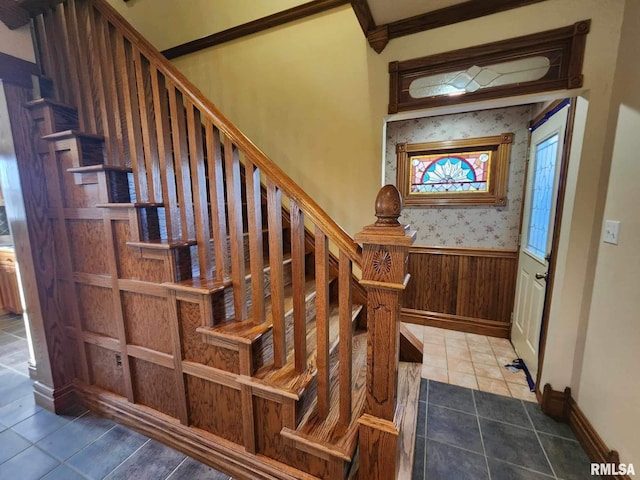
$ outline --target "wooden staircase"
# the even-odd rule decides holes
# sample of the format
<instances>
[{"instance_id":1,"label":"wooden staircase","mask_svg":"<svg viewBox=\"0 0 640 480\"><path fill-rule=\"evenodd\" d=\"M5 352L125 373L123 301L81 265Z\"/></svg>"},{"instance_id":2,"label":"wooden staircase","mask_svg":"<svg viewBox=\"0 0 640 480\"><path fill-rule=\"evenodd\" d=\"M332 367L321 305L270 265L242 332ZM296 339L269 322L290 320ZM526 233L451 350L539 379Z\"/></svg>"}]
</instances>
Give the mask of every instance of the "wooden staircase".
<instances>
[{"instance_id":1,"label":"wooden staircase","mask_svg":"<svg viewBox=\"0 0 640 480\"><path fill-rule=\"evenodd\" d=\"M33 19L41 62L53 98L40 98L28 104L34 124L34 140L47 176L48 216L56 235L59 301L69 318L65 333L72 348L63 349L76 368L75 390L85 404L239 478L347 478L355 463L359 441L362 450L376 426L374 415L398 427L402 413L395 404L397 369L399 295L406 282L406 247L413 239L397 223L398 209L382 196L378 224L364 230L365 264L362 248L234 126L103 0L68 0L46 8ZM385 460L381 451L378 458L368 458L367 472L380 468L379 476L368 473L365 478L390 478L388 467L372 467L370 462ZM374 313L377 328L367 330L367 310ZM388 356L376 363L386 368L372 368L373 359L379 350ZM382 437L393 429L384 425Z\"/></svg>"}]
</instances>

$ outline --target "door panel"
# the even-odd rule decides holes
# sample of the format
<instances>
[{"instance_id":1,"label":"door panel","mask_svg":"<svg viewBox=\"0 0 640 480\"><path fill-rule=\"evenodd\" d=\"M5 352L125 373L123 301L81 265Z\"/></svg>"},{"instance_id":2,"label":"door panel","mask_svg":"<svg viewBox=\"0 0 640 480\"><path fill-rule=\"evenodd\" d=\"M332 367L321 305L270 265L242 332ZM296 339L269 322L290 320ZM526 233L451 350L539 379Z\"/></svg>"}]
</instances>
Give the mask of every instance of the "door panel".
<instances>
[{"instance_id":1,"label":"door panel","mask_svg":"<svg viewBox=\"0 0 640 480\"><path fill-rule=\"evenodd\" d=\"M546 291L546 278L548 274L548 256L550 252L552 238L558 187L558 179L562 156L567 117L569 107L565 106L532 133L530 145L529 158L518 267L518 276L511 339L517 353L524 361L533 376L537 374L540 331Z\"/></svg>"}]
</instances>

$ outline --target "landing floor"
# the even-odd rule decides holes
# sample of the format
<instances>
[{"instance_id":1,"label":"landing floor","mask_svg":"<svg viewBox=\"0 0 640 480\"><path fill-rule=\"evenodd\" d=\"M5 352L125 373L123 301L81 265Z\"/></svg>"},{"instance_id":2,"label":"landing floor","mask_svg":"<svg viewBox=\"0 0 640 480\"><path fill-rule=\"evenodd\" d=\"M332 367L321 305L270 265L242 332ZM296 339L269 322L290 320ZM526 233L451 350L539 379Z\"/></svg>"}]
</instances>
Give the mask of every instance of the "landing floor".
<instances>
[{"instance_id":1,"label":"landing floor","mask_svg":"<svg viewBox=\"0 0 640 480\"><path fill-rule=\"evenodd\" d=\"M568 425L557 422L543 414L536 403L429 380L422 378L419 402L417 430L412 480L546 480L553 479L574 480L599 478L590 475L590 461Z\"/></svg>"}]
</instances>

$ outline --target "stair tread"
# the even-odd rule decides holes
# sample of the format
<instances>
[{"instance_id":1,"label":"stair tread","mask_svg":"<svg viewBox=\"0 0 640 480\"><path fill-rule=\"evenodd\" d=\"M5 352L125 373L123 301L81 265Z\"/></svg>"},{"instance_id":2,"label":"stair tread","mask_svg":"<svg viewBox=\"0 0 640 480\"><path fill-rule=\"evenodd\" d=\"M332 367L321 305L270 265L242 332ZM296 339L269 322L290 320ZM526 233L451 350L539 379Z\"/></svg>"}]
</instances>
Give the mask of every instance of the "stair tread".
<instances>
[{"instance_id":1,"label":"stair tread","mask_svg":"<svg viewBox=\"0 0 640 480\"><path fill-rule=\"evenodd\" d=\"M163 203L140 202L132 203L122 203L116 202L114 203L102 203L94 205L97 208L120 208L124 209L133 208L157 208L164 207ZM154 242L160 240L151 240Z\"/></svg>"},{"instance_id":2,"label":"stair tread","mask_svg":"<svg viewBox=\"0 0 640 480\"><path fill-rule=\"evenodd\" d=\"M263 367L254 374L253 380L280 389L300 394L316 374L317 370L317 352L316 323L315 319L307 324L307 368L305 372L299 373L295 371L294 352L290 352L287 358L287 363L281 368L276 368L272 363ZM329 328L330 336L329 340L330 350L332 350L337 346L339 330L339 308L337 304L332 304L329 314ZM355 304L352 307L352 320L356 318L363 306Z\"/></svg>"},{"instance_id":3,"label":"stair tread","mask_svg":"<svg viewBox=\"0 0 640 480\"><path fill-rule=\"evenodd\" d=\"M207 278L203 279L199 277L194 277L178 282L166 282L164 285L173 290L204 294L211 294L221 290L231 285L231 278L226 278L221 281L213 278Z\"/></svg>"},{"instance_id":4,"label":"stair tread","mask_svg":"<svg viewBox=\"0 0 640 480\"><path fill-rule=\"evenodd\" d=\"M125 167L117 165L96 164L87 166L67 168L67 172L76 173L87 173L103 171L110 171L129 172L133 171L131 167Z\"/></svg>"},{"instance_id":5,"label":"stair tread","mask_svg":"<svg viewBox=\"0 0 640 480\"><path fill-rule=\"evenodd\" d=\"M43 105L51 105L60 108L72 111L77 111L76 107L72 106L50 98L39 98L25 103L24 105L27 109L31 109L36 108Z\"/></svg>"},{"instance_id":6,"label":"stair tread","mask_svg":"<svg viewBox=\"0 0 640 480\"><path fill-rule=\"evenodd\" d=\"M282 434L286 437L311 447L328 453L348 461L351 460L357 441L358 425L357 421L362 411L366 394L366 388L367 340L366 331L355 332L353 337L352 360L352 419L348 427L344 428L339 423L339 386L337 381L338 369L338 362L334 362L331 367L331 373L330 410L325 419L317 415L317 401L303 418L296 430L283 429Z\"/></svg>"},{"instance_id":7,"label":"stair tread","mask_svg":"<svg viewBox=\"0 0 640 480\"><path fill-rule=\"evenodd\" d=\"M127 245L134 247L138 247L159 250L168 250L178 248L182 248L191 246L196 245L197 242L194 240L183 240L177 239L173 240L169 240L153 239L155 240L139 241L128 241ZM123 205L121 204L109 204L109 206L114 205Z\"/></svg>"},{"instance_id":8,"label":"stair tread","mask_svg":"<svg viewBox=\"0 0 640 480\"><path fill-rule=\"evenodd\" d=\"M104 136L88 133L77 130L66 130L64 131L58 132L42 136L42 139L47 140L58 140L70 138L74 137L97 141L104 141Z\"/></svg>"},{"instance_id":9,"label":"stair tread","mask_svg":"<svg viewBox=\"0 0 640 480\"><path fill-rule=\"evenodd\" d=\"M399 461L398 478L410 478L413 465L415 442L417 423L417 411L420 389L422 363L417 363L399 362L398 375L397 404L404 407L402 422L400 430L400 445L399 450L401 453Z\"/></svg>"},{"instance_id":10,"label":"stair tread","mask_svg":"<svg viewBox=\"0 0 640 480\"><path fill-rule=\"evenodd\" d=\"M261 323L257 324L250 318L243 321L237 321L233 318L210 327L199 327L198 331L207 335L235 340L241 343L251 343L258 338L272 327L271 304L271 297L265 298L265 321ZM293 310L293 287L290 285L284 288L284 309L285 315ZM305 298L309 299L310 296L315 295L315 279L307 281L305 285Z\"/></svg>"}]
</instances>

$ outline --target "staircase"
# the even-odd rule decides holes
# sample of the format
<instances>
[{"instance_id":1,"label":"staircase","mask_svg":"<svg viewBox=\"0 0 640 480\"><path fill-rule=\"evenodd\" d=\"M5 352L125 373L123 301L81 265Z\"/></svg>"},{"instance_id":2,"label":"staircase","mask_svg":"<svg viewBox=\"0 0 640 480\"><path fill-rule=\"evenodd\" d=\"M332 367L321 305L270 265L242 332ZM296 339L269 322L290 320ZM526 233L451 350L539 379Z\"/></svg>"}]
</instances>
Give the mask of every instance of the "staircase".
<instances>
[{"instance_id":1,"label":"staircase","mask_svg":"<svg viewBox=\"0 0 640 480\"><path fill-rule=\"evenodd\" d=\"M401 411L396 410L398 296L406 282L406 246L412 240L380 204L379 224L363 232L364 250L103 0L68 0L38 11L33 20L43 72L42 97L27 104L34 123L34 140L47 176L48 215L56 235L58 300L68 314L66 335L72 348L62 348L77 370L74 389L88 407L127 424L240 478L346 478L355 472L358 442L363 449L363 428L390 431L400 425ZM367 309L377 322L367 332ZM377 297L372 308L371 291L395 293ZM373 458L368 451L368 462L383 462L384 452ZM372 366L377 351L387 354Z\"/></svg>"}]
</instances>

